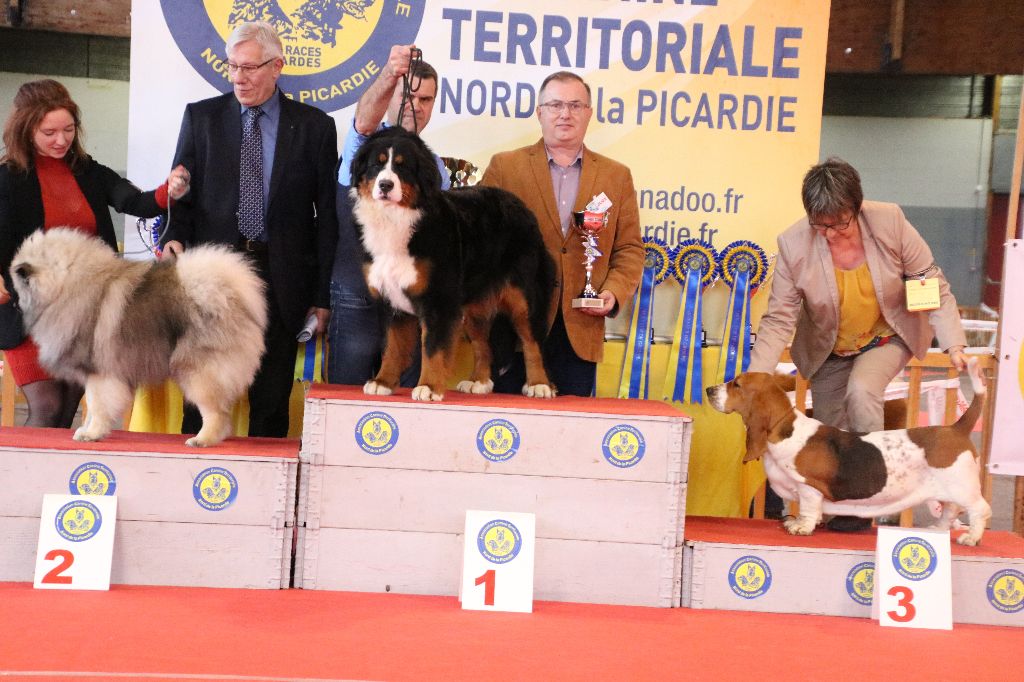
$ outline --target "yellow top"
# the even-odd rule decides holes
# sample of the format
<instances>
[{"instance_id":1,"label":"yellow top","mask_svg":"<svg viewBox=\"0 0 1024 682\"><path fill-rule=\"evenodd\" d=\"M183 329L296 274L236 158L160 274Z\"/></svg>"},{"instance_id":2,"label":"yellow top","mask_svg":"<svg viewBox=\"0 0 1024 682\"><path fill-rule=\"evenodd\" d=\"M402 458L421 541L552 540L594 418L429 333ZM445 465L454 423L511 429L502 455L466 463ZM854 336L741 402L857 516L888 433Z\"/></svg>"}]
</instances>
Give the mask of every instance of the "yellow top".
<instances>
[{"instance_id":1,"label":"yellow top","mask_svg":"<svg viewBox=\"0 0 1024 682\"><path fill-rule=\"evenodd\" d=\"M838 355L854 354L867 345L876 337L892 336L894 332L881 314L867 262L852 270L834 268L839 296L839 326L834 352Z\"/></svg>"}]
</instances>

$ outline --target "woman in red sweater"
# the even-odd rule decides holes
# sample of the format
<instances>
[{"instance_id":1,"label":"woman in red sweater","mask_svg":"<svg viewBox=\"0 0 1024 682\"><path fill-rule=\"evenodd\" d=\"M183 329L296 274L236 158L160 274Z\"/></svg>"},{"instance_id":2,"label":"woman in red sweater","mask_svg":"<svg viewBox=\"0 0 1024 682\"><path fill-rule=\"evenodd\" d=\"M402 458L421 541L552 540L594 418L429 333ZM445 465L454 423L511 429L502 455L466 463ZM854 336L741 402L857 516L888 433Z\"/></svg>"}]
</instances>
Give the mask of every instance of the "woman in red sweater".
<instances>
[{"instance_id":1,"label":"woman in red sweater","mask_svg":"<svg viewBox=\"0 0 1024 682\"><path fill-rule=\"evenodd\" d=\"M83 149L80 110L62 84L50 79L24 83L15 96L14 107L2 131L5 152L0 161L0 302L6 302L13 292L9 270L14 255L24 239L37 229L70 226L99 237L116 251L117 241L108 207L136 216L154 217L167 210L169 187L172 198L180 198L188 190L188 174L182 167L176 168L162 186L152 192L143 192L113 171L92 159ZM6 351L4 371L10 371L26 396L29 410L27 426L70 427L83 393L82 387L51 378L38 364L38 348L30 337L18 346Z\"/></svg>"}]
</instances>

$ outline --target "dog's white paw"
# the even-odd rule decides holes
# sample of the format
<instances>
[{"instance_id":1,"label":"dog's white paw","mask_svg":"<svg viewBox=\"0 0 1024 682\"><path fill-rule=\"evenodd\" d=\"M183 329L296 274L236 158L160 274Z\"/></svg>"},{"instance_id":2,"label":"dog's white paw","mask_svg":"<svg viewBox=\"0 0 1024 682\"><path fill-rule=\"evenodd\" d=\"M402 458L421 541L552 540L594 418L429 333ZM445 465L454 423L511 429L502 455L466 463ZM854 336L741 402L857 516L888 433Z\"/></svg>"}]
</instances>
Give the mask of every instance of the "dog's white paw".
<instances>
[{"instance_id":1,"label":"dog's white paw","mask_svg":"<svg viewBox=\"0 0 1024 682\"><path fill-rule=\"evenodd\" d=\"M980 536L978 537L973 536L969 531L960 535L957 539L958 544L966 546L975 546L979 544L981 539Z\"/></svg>"},{"instance_id":2,"label":"dog's white paw","mask_svg":"<svg viewBox=\"0 0 1024 682\"><path fill-rule=\"evenodd\" d=\"M815 524L812 519L807 519L800 517L795 518L788 518L783 521L784 528L791 534L796 535L811 535L815 528Z\"/></svg>"},{"instance_id":3,"label":"dog's white paw","mask_svg":"<svg viewBox=\"0 0 1024 682\"><path fill-rule=\"evenodd\" d=\"M108 434L104 433L93 432L83 426L78 428L73 435L73 440L81 442L93 442L101 440Z\"/></svg>"},{"instance_id":4,"label":"dog's white paw","mask_svg":"<svg viewBox=\"0 0 1024 682\"><path fill-rule=\"evenodd\" d=\"M373 395L381 395L385 396L390 395L394 392L391 388L372 380L369 380L363 387L364 394Z\"/></svg>"},{"instance_id":5,"label":"dog's white paw","mask_svg":"<svg viewBox=\"0 0 1024 682\"><path fill-rule=\"evenodd\" d=\"M443 393L441 394L434 393L428 385L422 385L415 387L412 391L412 399L414 400L427 402L432 401L439 401L443 400Z\"/></svg>"},{"instance_id":6,"label":"dog's white paw","mask_svg":"<svg viewBox=\"0 0 1024 682\"><path fill-rule=\"evenodd\" d=\"M463 393L478 394L487 394L492 393L494 384L492 380L485 382L462 380L457 385L455 389Z\"/></svg>"},{"instance_id":7,"label":"dog's white paw","mask_svg":"<svg viewBox=\"0 0 1024 682\"><path fill-rule=\"evenodd\" d=\"M556 394L554 388L547 384L536 384L534 385L524 385L522 392L524 396L535 398L553 398Z\"/></svg>"},{"instance_id":8,"label":"dog's white paw","mask_svg":"<svg viewBox=\"0 0 1024 682\"><path fill-rule=\"evenodd\" d=\"M191 447L202 447L202 448L214 446L222 442L226 436L218 438L205 435L201 433L186 440L185 445Z\"/></svg>"}]
</instances>

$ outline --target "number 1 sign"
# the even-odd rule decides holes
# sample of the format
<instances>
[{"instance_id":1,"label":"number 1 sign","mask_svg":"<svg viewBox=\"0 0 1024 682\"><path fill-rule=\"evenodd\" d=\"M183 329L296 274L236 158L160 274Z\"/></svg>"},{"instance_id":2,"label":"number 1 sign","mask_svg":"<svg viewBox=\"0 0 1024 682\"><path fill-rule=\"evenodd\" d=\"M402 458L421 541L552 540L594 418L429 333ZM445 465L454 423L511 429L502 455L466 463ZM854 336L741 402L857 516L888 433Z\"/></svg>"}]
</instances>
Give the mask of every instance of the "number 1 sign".
<instances>
[{"instance_id":1,"label":"number 1 sign","mask_svg":"<svg viewBox=\"0 0 1024 682\"><path fill-rule=\"evenodd\" d=\"M462 594L463 609L523 612L532 612L535 538L535 515L530 513L492 512L469 510L466 515Z\"/></svg>"},{"instance_id":2,"label":"number 1 sign","mask_svg":"<svg viewBox=\"0 0 1024 682\"><path fill-rule=\"evenodd\" d=\"M43 500L35 570L34 587L44 589L82 589L109 590L117 498L112 496L88 496L45 494Z\"/></svg>"}]
</instances>

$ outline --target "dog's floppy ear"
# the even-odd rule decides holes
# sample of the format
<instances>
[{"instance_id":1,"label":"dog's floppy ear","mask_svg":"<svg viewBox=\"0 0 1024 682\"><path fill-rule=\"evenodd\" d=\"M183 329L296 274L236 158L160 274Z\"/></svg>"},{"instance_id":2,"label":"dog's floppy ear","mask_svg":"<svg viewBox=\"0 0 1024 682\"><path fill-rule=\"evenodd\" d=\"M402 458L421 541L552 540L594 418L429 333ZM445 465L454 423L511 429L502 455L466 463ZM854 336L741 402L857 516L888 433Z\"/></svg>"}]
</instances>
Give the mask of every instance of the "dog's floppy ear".
<instances>
[{"instance_id":1,"label":"dog's floppy ear","mask_svg":"<svg viewBox=\"0 0 1024 682\"><path fill-rule=\"evenodd\" d=\"M792 434L794 416L792 407L788 398L783 390L779 388L773 376L763 374L747 376L748 388L751 392L752 398L745 407L744 421L747 427L747 435L746 439L747 451L744 462L756 460L765 454L769 442L776 442L789 438Z\"/></svg>"},{"instance_id":2,"label":"dog's floppy ear","mask_svg":"<svg viewBox=\"0 0 1024 682\"><path fill-rule=\"evenodd\" d=\"M427 201L432 202L436 201L441 189L438 172L438 167L434 154L428 145L417 135L410 133L408 135L411 139L411 144L415 145L417 152L417 163L416 172L419 191Z\"/></svg>"},{"instance_id":3,"label":"dog's floppy ear","mask_svg":"<svg viewBox=\"0 0 1024 682\"><path fill-rule=\"evenodd\" d=\"M350 166L350 173L351 183L353 187L358 186L365 174L367 169L367 161L371 145L365 143L361 146L352 160ZM338 162L343 163L344 161Z\"/></svg>"},{"instance_id":4,"label":"dog's floppy ear","mask_svg":"<svg viewBox=\"0 0 1024 682\"><path fill-rule=\"evenodd\" d=\"M750 411L750 414L744 415L744 421L746 428L746 453L742 462L746 463L759 459L767 452L767 444L768 430L770 422L768 413L755 404Z\"/></svg>"}]
</instances>

